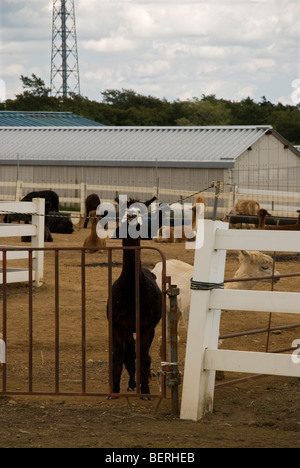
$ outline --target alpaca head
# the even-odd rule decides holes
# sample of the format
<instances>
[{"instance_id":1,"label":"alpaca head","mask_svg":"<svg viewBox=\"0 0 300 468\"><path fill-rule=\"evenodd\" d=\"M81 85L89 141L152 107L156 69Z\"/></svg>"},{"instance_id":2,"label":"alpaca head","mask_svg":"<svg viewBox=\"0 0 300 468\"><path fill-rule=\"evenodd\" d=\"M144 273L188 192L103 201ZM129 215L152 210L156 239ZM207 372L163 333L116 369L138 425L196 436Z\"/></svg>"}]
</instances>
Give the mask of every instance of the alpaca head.
<instances>
[{"instance_id":1,"label":"alpaca head","mask_svg":"<svg viewBox=\"0 0 300 468\"><path fill-rule=\"evenodd\" d=\"M272 276L273 272L273 259L269 256L257 251L241 251L239 257L240 265L233 278L263 277ZM245 289L252 289L257 283L262 281L271 283L273 279L258 279L247 282L228 283L228 288ZM275 268L274 275L278 275L280 274ZM274 278L274 283L276 283L280 280L278 278Z\"/></svg>"},{"instance_id":2,"label":"alpaca head","mask_svg":"<svg viewBox=\"0 0 300 468\"><path fill-rule=\"evenodd\" d=\"M91 211L90 210L89 217L91 220L93 224L97 225L97 224L101 217L98 215L97 214L95 210Z\"/></svg>"},{"instance_id":3,"label":"alpaca head","mask_svg":"<svg viewBox=\"0 0 300 468\"><path fill-rule=\"evenodd\" d=\"M145 219L148 218L148 208L152 202L156 200L156 197L144 203L138 200L130 199L128 200L126 196L121 200L118 196L115 200L119 206L119 225L116 230L115 237L117 238L121 238L126 241L127 245L134 245L136 241L143 237L147 238L148 228ZM143 231L144 228L146 232Z\"/></svg>"},{"instance_id":4,"label":"alpaca head","mask_svg":"<svg viewBox=\"0 0 300 468\"><path fill-rule=\"evenodd\" d=\"M257 215L262 217L271 216L273 216L265 209L260 209L259 211L258 209Z\"/></svg>"}]
</instances>

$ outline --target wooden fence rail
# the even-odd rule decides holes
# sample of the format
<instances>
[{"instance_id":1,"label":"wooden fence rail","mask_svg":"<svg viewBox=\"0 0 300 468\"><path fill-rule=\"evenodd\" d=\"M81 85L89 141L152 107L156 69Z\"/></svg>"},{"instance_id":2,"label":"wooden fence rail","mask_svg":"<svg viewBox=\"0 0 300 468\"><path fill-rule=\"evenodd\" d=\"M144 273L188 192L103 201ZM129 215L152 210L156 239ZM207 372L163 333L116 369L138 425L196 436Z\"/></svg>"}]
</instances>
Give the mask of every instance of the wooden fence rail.
<instances>
[{"instance_id":1,"label":"wooden fence rail","mask_svg":"<svg viewBox=\"0 0 300 468\"><path fill-rule=\"evenodd\" d=\"M55 183L37 183L18 181L11 182L5 181L0 181L0 200L7 201L18 201L30 191L47 190L53 190L58 192L61 205L77 206L81 216L84 216L85 210L85 200L87 195L94 192L98 194L103 202L111 201L115 198L116 193L134 195L154 195L158 196L159 200L173 203L184 201L191 202L195 190L172 189L157 187L120 186L110 185L98 185L82 183L67 184ZM224 186L218 199L218 204L217 217L222 218L232 210L236 202L241 200L252 199L256 200L265 208L270 211L275 216L297 217L297 210L300 209L300 192L293 192L247 189L236 186ZM215 191L212 187L210 190L205 189L204 194L208 202L206 217L210 218L213 212L215 196ZM105 197L100 195L106 193Z\"/></svg>"}]
</instances>

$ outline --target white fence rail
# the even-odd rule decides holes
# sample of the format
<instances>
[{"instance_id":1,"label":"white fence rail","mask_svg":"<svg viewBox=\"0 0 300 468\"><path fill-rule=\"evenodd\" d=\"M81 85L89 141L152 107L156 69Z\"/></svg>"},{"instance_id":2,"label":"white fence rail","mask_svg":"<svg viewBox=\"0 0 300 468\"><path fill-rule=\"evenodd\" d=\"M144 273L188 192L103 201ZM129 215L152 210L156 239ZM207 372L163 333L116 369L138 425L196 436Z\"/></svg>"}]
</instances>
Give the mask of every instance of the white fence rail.
<instances>
[{"instance_id":1,"label":"white fence rail","mask_svg":"<svg viewBox=\"0 0 300 468\"><path fill-rule=\"evenodd\" d=\"M0 224L0 238L4 238L8 239L14 237L31 236L31 247L40 248L44 248L44 230L45 222L44 218L45 210L45 199L33 199L33 202L0 202L0 215L4 214L7 212L13 212L32 215L32 224ZM44 251L33 251L33 279L35 286L40 286L42 282L44 262ZM16 268L8 265L6 279L7 283L27 282L29 279L29 272L28 268ZM20 250L7 252L7 261L20 260L28 259L28 252ZM0 271L0 284L3 284L3 269L1 266ZM0 261L3 262L3 252L0 250ZM0 245L0 249L5 247L9 247L9 245Z\"/></svg>"},{"instance_id":2,"label":"white fence rail","mask_svg":"<svg viewBox=\"0 0 300 468\"><path fill-rule=\"evenodd\" d=\"M91 193L97 193L103 202L111 202L116 196L116 194L145 195L145 198L154 195L158 196L161 201L173 202L188 199L192 202L192 197L196 190L192 190L164 189L156 186L150 187L126 186L104 185L95 185L82 183L76 184L42 183L29 183L21 181L14 182L0 181L0 200L11 200L20 201L29 191L52 190L57 191L60 199L60 204L77 205L79 208L81 217L85 215L85 200L87 195ZM218 215L223 216L231 209L232 203L231 204L232 194L222 194L219 200L225 200L219 205ZM215 195L214 189L213 192L205 191L205 196L208 201L208 215L212 215ZM65 196L66 193L73 193L73 196Z\"/></svg>"},{"instance_id":3,"label":"white fence rail","mask_svg":"<svg viewBox=\"0 0 300 468\"><path fill-rule=\"evenodd\" d=\"M206 412L211 412L213 408L215 377L215 370L237 372L300 377L300 364L295 364L290 355L240 351L218 350L218 342L221 310L232 310L265 312L295 314L300 315L300 293L215 289L211 291L192 291L182 400L181 419L199 420ZM224 281L226 250L254 250L290 252L300 252L300 232L284 232L228 230L228 224L206 220L204 223L204 244L202 248L197 250L195 254L194 280L199 282L220 283ZM198 236L203 236L203 232L198 232Z\"/></svg>"}]
</instances>

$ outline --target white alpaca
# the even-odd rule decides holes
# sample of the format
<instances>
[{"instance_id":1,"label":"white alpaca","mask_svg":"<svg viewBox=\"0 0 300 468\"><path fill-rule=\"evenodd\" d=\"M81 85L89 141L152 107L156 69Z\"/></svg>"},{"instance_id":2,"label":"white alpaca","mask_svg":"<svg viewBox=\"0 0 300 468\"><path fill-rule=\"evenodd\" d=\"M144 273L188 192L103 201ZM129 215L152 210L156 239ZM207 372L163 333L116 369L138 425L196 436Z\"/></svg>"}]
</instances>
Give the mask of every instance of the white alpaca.
<instances>
[{"instance_id":1,"label":"white alpaca","mask_svg":"<svg viewBox=\"0 0 300 468\"><path fill-rule=\"evenodd\" d=\"M238 279L242 278L264 276L272 276L273 270L273 259L269 256L257 251L241 251L239 255L239 259L240 265L234 276L234 278ZM246 281L227 283L224 285L225 289L253 289L258 283L262 281L267 282L271 282L271 279L257 280ZM277 275L281 274L276 270L274 270L274 274ZM274 282L278 282L280 280L275 278Z\"/></svg>"},{"instance_id":2,"label":"white alpaca","mask_svg":"<svg viewBox=\"0 0 300 468\"><path fill-rule=\"evenodd\" d=\"M191 295L190 283L193 275L193 266L184 262L177 260L167 260L167 276L171 277L172 284L177 286L180 290L180 293L177 299L178 309L177 307L178 315L178 319L182 317L184 324L187 329ZM156 277L157 284L162 290L162 262L157 263L152 272ZM167 314L169 311L169 301L167 301Z\"/></svg>"},{"instance_id":3,"label":"white alpaca","mask_svg":"<svg viewBox=\"0 0 300 468\"><path fill-rule=\"evenodd\" d=\"M176 285L180 289L180 293L178 297L178 315L182 317L185 326L187 329L188 325L191 296L191 279L193 275L194 268L193 266L178 260L167 260L167 275L171 276L172 284ZM241 251L239 257L240 265L233 278L242 278L264 276L271 276L273 269L273 259L269 256L257 251ZM270 278L265 280L256 280L241 282L234 282L225 284L225 289L253 289L258 282L265 281L271 282ZM161 281L162 275L162 264L160 261L151 272L156 275L158 287L162 287ZM169 312L169 305L167 300L167 312ZM278 271L274 270L274 274L279 275Z\"/></svg>"}]
</instances>

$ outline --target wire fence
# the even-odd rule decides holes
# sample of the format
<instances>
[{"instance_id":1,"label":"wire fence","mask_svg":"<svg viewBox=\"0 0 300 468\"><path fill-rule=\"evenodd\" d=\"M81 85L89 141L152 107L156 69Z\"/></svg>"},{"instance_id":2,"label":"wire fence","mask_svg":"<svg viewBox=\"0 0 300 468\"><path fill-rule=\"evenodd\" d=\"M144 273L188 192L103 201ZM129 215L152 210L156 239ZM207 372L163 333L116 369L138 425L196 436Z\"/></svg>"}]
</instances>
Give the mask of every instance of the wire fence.
<instances>
[{"instance_id":1,"label":"wire fence","mask_svg":"<svg viewBox=\"0 0 300 468\"><path fill-rule=\"evenodd\" d=\"M62 209L73 213L75 218L85 217L85 201L87 196L92 193L97 193L102 202L112 202L118 193L141 198L156 195L159 201L166 201L170 203L191 203L195 195L202 193L207 201L205 218L210 218L214 217L222 219L232 210L237 202L250 199L258 202L262 208L267 209L273 216L292 217L298 218L297 212L300 208L300 193L296 188L292 191L283 188L283 184L281 190L268 188L270 184L260 185L264 188L254 186L247 188L243 185L213 181L208 185L200 187L198 191L193 190L173 189L163 188L155 186L151 187L103 185L90 185L85 183L71 184L40 183L24 182L19 180L14 182L0 181L0 201L20 201L28 192L40 190L53 190L58 193Z\"/></svg>"}]
</instances>

